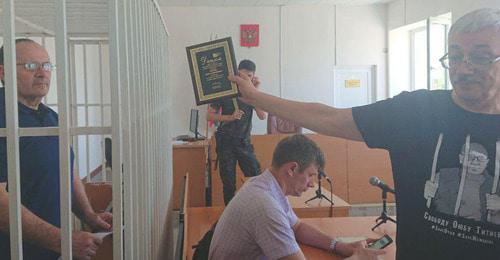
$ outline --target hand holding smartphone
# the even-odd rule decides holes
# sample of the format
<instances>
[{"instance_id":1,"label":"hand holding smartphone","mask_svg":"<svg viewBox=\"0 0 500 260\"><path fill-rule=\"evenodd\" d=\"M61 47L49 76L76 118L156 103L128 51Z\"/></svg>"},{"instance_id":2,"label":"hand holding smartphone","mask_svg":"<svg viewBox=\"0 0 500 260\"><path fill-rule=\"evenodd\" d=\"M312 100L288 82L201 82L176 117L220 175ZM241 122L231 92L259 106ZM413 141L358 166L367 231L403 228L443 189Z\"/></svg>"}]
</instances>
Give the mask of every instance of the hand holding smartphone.
<instances>
[{"instance_id":1,"label":"hand holding smartphone","mask_svg":"<svg viewBox=\"0 0 500 260\"><path fill-rule=\"evenodd\" d=\"M392 243L393 241L391 237L389 235L385 234L385 235L368 245L368 248L375 249L382 249L386 247Z\"/></svg>"}]
</instances>

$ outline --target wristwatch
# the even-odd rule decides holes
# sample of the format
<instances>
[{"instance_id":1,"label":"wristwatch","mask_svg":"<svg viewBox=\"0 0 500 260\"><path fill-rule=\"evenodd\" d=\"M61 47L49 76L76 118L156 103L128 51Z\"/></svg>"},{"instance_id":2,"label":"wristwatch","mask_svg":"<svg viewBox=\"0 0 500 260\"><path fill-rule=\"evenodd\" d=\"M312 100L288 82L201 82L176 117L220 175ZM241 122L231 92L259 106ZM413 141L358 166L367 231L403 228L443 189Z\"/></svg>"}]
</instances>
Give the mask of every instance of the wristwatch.
<instances>
[{"instance_id":1,"label":"wristwatch","mask_svg":"<svg viewBox=\"0 0 500 260\"><path fill-rule=\"evenodd\" d=\"M332 239L331 244L330 242L330 246L329 248L331 252L335 252L337 243L338 242L337 239Z\"/></svg>"}]
</instances>

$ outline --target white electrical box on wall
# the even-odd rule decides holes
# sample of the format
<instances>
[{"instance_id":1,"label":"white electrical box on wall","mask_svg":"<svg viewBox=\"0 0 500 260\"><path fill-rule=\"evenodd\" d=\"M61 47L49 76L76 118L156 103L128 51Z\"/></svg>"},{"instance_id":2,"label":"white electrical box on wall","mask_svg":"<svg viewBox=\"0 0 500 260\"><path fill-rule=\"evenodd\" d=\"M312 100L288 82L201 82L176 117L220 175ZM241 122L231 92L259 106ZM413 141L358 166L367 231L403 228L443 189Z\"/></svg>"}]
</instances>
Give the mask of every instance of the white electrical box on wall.
<instances>
[{"instance_id":1,"label":"white electrical box on wall","mask_svg":"<svg viewBox=\"0 0 500 260\"><path fill-rule=\"evenodd\" d=\"M337 108L348 108L370 104L376 100L375 94L376 86L376 65L368 65L364 66L336 66L334 69L334 82L333 105Z\"/></svg>"}]
</instances>

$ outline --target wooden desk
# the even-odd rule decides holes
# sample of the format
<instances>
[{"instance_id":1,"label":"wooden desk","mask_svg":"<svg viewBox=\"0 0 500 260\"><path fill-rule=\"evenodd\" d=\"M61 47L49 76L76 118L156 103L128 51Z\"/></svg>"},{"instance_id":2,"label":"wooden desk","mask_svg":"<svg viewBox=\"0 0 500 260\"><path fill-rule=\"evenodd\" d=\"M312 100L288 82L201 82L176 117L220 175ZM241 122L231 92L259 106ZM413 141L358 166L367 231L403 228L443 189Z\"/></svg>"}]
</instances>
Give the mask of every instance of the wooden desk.
<instances>
[{"instance_id":1,"label":"wooden desk","mask_svg":"<svg viewBox=\"0 0 500 260\"><path fill-rule=\"evenodd\" d=\"M294 210L296 214L299 218L313 218L332 217L332 215L336 217L345 217L349 216L349 212L351 205L326 189L322 188L322 192L329 200L331 194L334 202L333 208L330 207L330 203L324 199L316 199L305 204L305 201L315 196L316 191L318 186L316 184L314 188L310 188L299 197L287 196L291 206ZM333 209L333 215L331 210Z\"/></svg>"},{"instance_id":2,"label":"wooden desk","mask_svg":"<svg viewBox=\"0 0 500 260\"><path fill-rule=\"evenodd\" d=\"M371 229L374 226L376 217L342 217L338 218L315 218L303 219L302 221L320 229L321 231L334 236L355 237L364 237L377 238L386 233L389 234L394 241L396 237L396 226L392 223L387 223L382 225L373 232ZM301 244L300 246L307 259L316 259L320 260L327 259L344 259L338 255L334 255L326 251ZM391 260L395 259L396 247L394 242L385 249L386 253L382 258L386 260Z\"/></svg>"},{"instance_id":3,"label":"wooden desk","mask_svg":"<svg viewBox=\"0 0 500 260\"><path fill-rule=\"evenodd\" d=\"M310 218L302 219L302 221L318 228L324 232L335 236L358 237L364 237L377 238L387 233L395 240L395 224L391 223L387 223L381 226L372 233L371 229L375 223L376 217L337 217L333 218ZM224 207L197 207L186 209L189 216L189 225L188 227L184 246L186 250L188 260L192 259L193 251L192 246L197 244L202 237L219 218L223 211ZM304 245L299 245L308 259L343 259L340 257L329 253L323 250ZM386 251L385 260L391 260L395 258L395 242L385 249Z\"/></svg>"},{"instance_id":4,"label":"wooden desk","mask_svg":"<svg viewBox=\"0 0 500 260\"><path fill-rule=\"evenodd\" d=\"M190 207L186 209L189 221L185 239L185 252L187 252L188 259L192 258L193 251L192 246L197 244L198 242L214 223L219 219L223 212L224 208L223 206L219 206L215 207ZM311 202L311 206L316 204L319 207L303 207L306 198L298 197L288 197L293 208L292 202L295 204L300 204L294 210L299 218L310 218L316 216L330 217L330 208L326 201L318 201ZM336 196L334 194L334 216L345 216L349 213L350 205ZM303 196L308 198L313 195L316 189L309 189L307 194Z\"/></svg>"},{"instance_id":5,"label":"wooden desk","mask_svg":"<svg viewBox=\"0 0 500 260\"><path fill-rule=\"evenodd\" d=\"M179 209L180 205L180 201L181 191L183 187L183 178L188 171L190 175L190 188L189 186L190 197L189 206L205 206L205 178L206 164L208 149L208 141L198 141L194 142L190 142L182 144L173 144L173 209Z\"/></svg>"}]
</instances>

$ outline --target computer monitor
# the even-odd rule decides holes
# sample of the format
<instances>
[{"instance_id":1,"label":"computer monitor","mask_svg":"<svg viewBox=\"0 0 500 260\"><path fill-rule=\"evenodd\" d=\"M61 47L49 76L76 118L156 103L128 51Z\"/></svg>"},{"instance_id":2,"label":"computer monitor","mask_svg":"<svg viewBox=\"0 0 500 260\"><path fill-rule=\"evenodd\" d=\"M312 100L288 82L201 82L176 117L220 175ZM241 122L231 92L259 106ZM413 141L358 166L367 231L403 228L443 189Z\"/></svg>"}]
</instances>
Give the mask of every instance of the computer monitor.
<instances>
[{"instance_id":1,"label":"computer monitor","mask_svg":"<svg viewBox=\"0 0 500 260\"><path fill-rule=\"evenodd\" d=\"M196 109L191 109L190 118L190 125L189 130L193 133L195 134L195 139L198 139L199 132L198 131L199 111Z\"/></svg>"},{"instance_id":2,"label":"computer monitor","mask_svg":"<svg viewBox=\"0 0 500 260\"><path fill-rule=\"evenodd\" d=\"M110 137L106 137L105 140L105 155L106 167L112 168L112 141Z\"/></svg>"}]
</instances>

